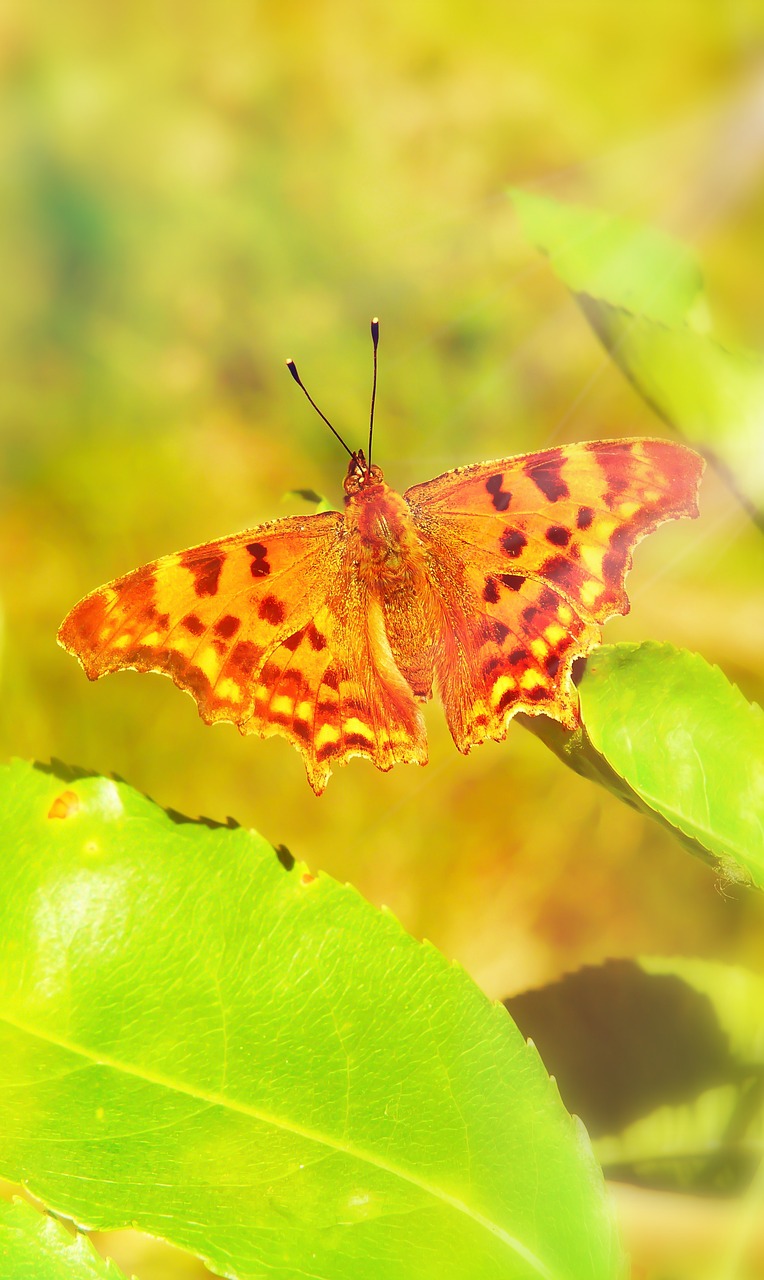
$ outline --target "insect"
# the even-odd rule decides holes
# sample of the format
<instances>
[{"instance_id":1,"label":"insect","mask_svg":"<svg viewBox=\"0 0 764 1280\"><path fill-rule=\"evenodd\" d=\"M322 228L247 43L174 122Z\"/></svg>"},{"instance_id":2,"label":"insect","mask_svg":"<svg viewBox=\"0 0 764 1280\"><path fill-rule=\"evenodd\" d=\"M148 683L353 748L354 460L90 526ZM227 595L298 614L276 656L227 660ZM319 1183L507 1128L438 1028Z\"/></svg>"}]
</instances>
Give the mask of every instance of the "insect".
<instances>
[{"instance_id":1,"label":"insect","mask_svg":"<svg viewBox=\"0 0 764 1280\"><path fill-rule=\"evenodd\" d=\"M427 763L427 745L421 707L437 687L454 742L461 753L488 739L502 740L515 713L549 714L568 728L577 724L577 699L571 676L572 662L598 644L605 619L630 609L623 585L635 544L667 519L697 515L697 490L705 463L685 446L657 439L592 441L461 467L397 494L371 459L379 326L372 320L374 370L368 451L351 451L344 483L344 511L286 517L157 560L101 587L77 603L59 628L59 643L78 658L90 680L123 668L162 672L192 695L205 722L232 721L244 734L283 735L302 753L310 785L318 796L334 767L354 756L368 757L381 771L403 762ZM308 395L291 360L291 374L332 431L341 438Z\"/></svg>"}]
</instances>

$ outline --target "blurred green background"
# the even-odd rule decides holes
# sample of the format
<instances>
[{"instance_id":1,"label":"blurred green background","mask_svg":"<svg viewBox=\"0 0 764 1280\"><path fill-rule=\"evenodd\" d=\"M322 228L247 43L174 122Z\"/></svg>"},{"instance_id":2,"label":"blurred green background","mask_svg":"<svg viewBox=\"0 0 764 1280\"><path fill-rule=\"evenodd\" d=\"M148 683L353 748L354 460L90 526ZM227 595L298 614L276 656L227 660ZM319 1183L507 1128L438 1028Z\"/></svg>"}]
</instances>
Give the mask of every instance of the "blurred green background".
<instances>
[{"instance_id":1,"label":"blurred green background","mask_svg":"<svg viewBox=\"0 0 764 1280\"><path fill-rule=\"evenodd\" d=\"M463 759L453 747L436 703L427 710L432 762L383 775L357 759L335 774L320 801L308 789L299 755L281 740L243 739L231 725L209 729L170 681L127 671L92 686L54 640L58 622L83 593L159 555L305 507L284 493L307 486L339 502L345 457L287 376L283 358L293 355L312 394L353 446L364 442L371 374L370 315L382 319L376 457L398 490L458 465L577 439L666 431L606 358L570 297L522 236L505 191L510 184L648 220L695 244L723 330L736 340L764 346L764 21L758 1L647 0L642 4L501 0L367 6L343 0L108 6L77 0L65 6L25 4L0 20L2 193L1 658L2 751L116 772L166 806L223 820L228 814L392 908L408 928L460 960L490 995L503 996L588 960L645 952L695 954L764 968L762 902L691 859L667 833L568 771L521 727ZM633 613L607 625L606 639L664 639L699 651L758 701L764 696L764 542L716 475L706 475L699 522L666 526L640 548L629 584Z\"/></svg>"}]
</instances>

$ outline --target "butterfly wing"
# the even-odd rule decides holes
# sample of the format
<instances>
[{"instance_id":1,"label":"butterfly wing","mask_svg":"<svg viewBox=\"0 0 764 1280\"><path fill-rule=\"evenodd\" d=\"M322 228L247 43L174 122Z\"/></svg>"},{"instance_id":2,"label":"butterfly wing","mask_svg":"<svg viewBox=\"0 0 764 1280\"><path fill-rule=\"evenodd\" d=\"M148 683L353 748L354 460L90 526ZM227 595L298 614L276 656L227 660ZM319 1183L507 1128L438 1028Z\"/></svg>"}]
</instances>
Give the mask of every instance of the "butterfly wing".
<instances>
[{"instance_id":1,"label":"butterfly wing","mask_svg":"<svg viewBox=\"0 0 764 1280\"><path fill-rule=\"evenodd\" d=\"M549 714L570 728L577 722L576 699L571 677L572 662L599 643L605 619L629 610L624 584L634 546L666 519L697 515L697 489L704 465L700 456L680 445L659 440L631 439L578 444L459 469L407 490L406 495L427 556L430 577L445 606L446 626L436 674L451 732L460 751L488 738L504 738L509 720L517 711Z\"/></svg>"},{"instance_id":2,"label":"butterfly wing","mask_svg":"<svg viewBox=\"0 0 764 1280\"><path fill-rule=\"evenodd\" d=\"M343 516L329 512L303 517L288 517L220 540L165 557L112 582L83 598L62 622L58 638L63 647L77 656L90 680L123 668L164 673L194 697L204 721L231 720L243 733L282 734L301 751L314 792L321 794L333 766L356 754L369 757L381 770L406 760L426 761L424 727L412 694L385 651L384 632L346 554Z\"/></svg>"}]
</instances>

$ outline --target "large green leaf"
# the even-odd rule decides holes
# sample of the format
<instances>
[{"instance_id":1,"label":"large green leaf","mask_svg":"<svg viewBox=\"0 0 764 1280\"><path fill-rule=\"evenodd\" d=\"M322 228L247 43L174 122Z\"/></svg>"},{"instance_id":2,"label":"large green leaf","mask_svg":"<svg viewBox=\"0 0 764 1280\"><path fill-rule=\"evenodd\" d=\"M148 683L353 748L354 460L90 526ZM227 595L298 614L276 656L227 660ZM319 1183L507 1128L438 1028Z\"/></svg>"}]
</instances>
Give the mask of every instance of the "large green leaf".
<instances>
[{"instance_id":1,"label":"large green leaf","mask_svg":"<svg viewBox=\"0 0 764 1280\"><path fill-rule=\"evenodd\" d=\"M602 1280L620 1274L620 1257L599 1174L581 1127L565 1113L555 1085L507 1015L432 947L410 939L390 913L376 911L351 888L310 874L251 832L178 821L126 786L100 777L62 777L17 763L1 772L0 831L5 858L0 920L0 1172L84 1225L103 1228L131 1223L204 1256L215 1269L239 1277L408 1278Z\"/></svg>"},{"instance_id":2,"label":"large green leaf","mask_svg":"<svg viewBox=\"0 0 764 1280\"><path fill-rule=\"evenodd\" d=\"M74 1236L59 1222L48 1215L39 1213L23 1200L16 1200L13 1204L0 1198L0 1275L6 1280L121 1280L122 1274L113 1263L104 1261L95 1251L88 1240L81 1235Z\"/></svg>"},{"instance_id":3,"label":"large green leaf","mask_svg":"<svg viewBox=\"0 0 764 1280\"><path fill-rule=\"evenodd\" d=\"M687 249L661 232L591 209L562 203L515 190L513 199L528 238L550 258L553 268L575 297L610 355L658 414L717 461L755 519L764 521L764 451L761 446L764 417L764 362L758 354L722 343L710 333L710 315L700 273Z\"/></svg>"},{"instance_id":4,"label":"large green leaf","mask_svg":"<svg viewBox=\"0 0 764 1280\"><path fill-rule=\"evenodd\" d=\"M738 689L700 656L662 643L602 645L588 657L579 686L582 727L570 734L545 716L522 721L574 770L604 785L622 799L667 824L693 853L721 865L726 875L764 887L764 713L758 705L748 703Z\"/></svg>"}]
</instances>

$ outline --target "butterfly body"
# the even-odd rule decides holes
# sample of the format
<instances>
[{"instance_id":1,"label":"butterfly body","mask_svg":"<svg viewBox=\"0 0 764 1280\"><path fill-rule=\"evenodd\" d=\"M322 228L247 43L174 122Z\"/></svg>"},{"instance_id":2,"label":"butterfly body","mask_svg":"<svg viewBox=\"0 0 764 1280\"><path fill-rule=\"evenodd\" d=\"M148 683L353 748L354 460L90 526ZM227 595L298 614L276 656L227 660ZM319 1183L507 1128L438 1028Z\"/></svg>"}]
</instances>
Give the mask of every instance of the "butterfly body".
<instances>
[{"instance_id":1,"label":"butterfly body","mask_svg":"<svg viewBox=\"0 0 764 1280\"><path fill-rule=\"evenodd\" d=\"M570 676L573 661L598 643L605 618L629 610L623 584L635 543L666 519L697 514L696 496L703 460L683 446L657 440L594 441L457 469L398 494L360 453L352 455L344 485L344 511L281 519L156 561L91 593L76 605L59 628L59 642L78 657L90 679L125 667L163 672L194 697L203 720L232 720L243 733L282 734L301 751L312 788L320 794L334 765L361 754L383 771L401 762L427 762L427 744L420 706L438 688L453 739L462 753L488 738L502 739L515 712L551 715L570 728L577 722L576 696Z\"/></svg>"}]
</instances>

